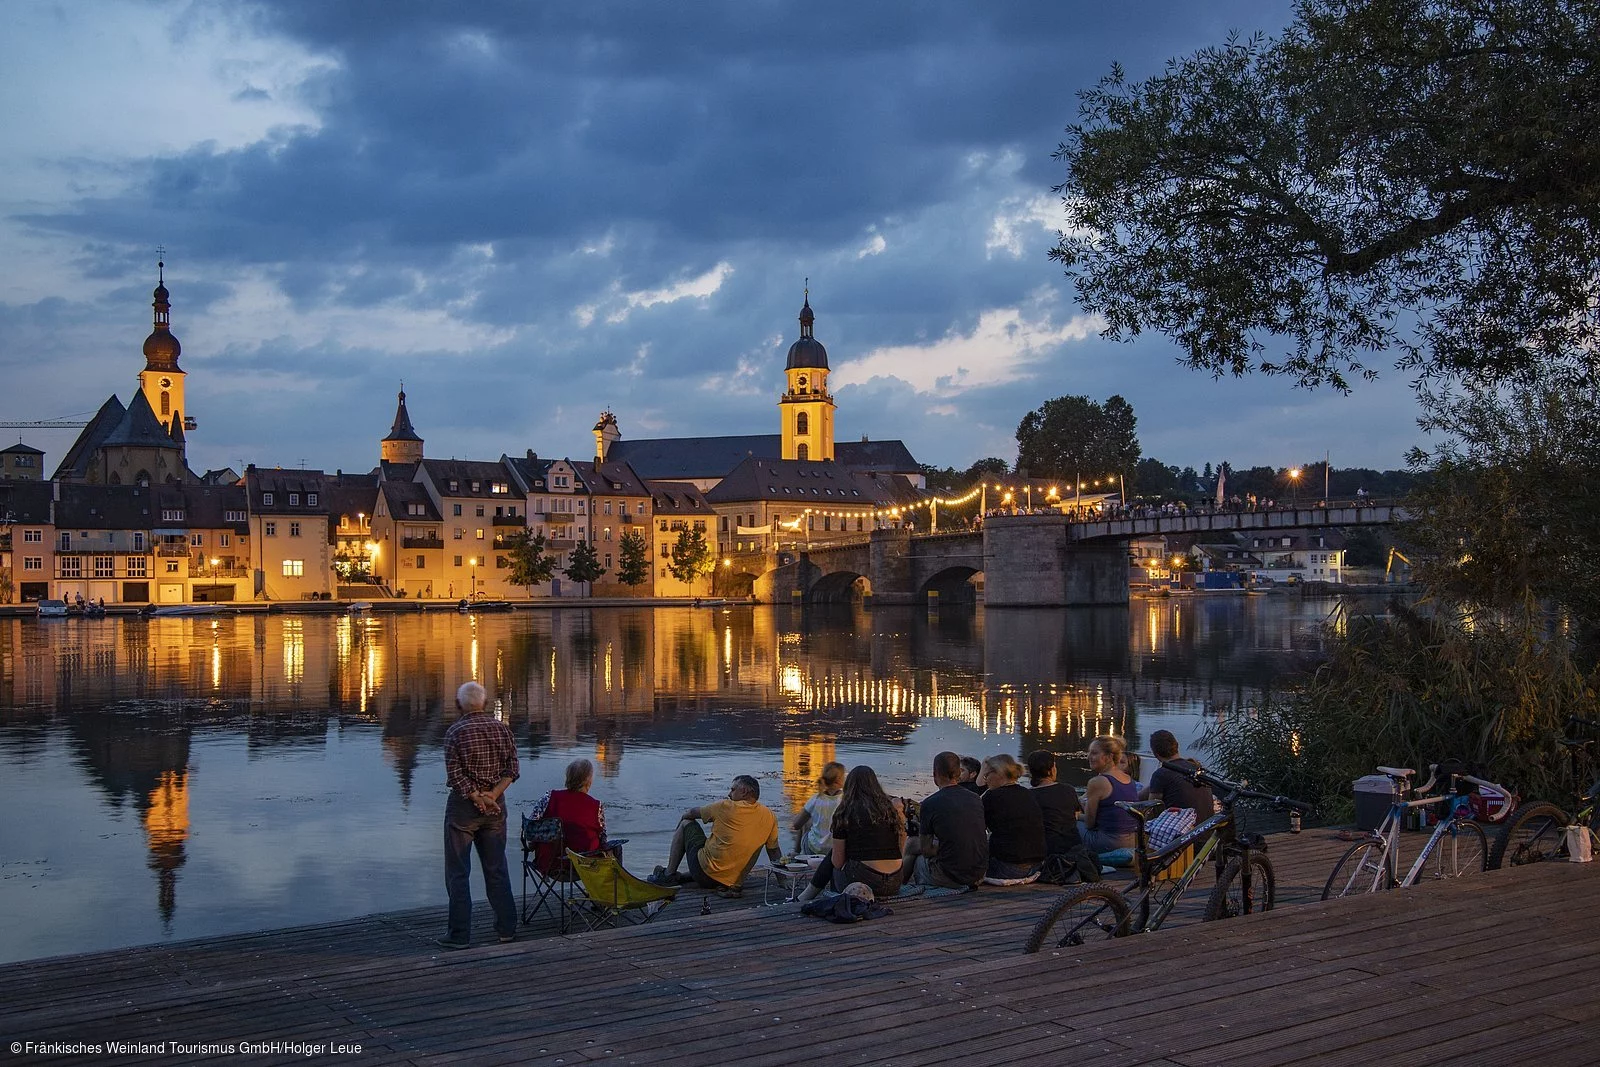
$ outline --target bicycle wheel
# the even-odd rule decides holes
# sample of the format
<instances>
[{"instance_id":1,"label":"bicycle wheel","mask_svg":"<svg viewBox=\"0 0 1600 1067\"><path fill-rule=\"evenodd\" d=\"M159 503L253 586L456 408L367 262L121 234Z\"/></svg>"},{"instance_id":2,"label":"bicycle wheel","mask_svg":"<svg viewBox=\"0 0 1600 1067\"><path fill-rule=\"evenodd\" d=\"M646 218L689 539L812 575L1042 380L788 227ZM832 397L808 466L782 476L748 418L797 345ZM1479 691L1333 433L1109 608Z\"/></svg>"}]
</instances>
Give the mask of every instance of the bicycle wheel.
<instances>
[{"instance_id":1,"label":"bicycle wheel","mask_svg":"<svg viewBox=\"0 0 1600 1067\"><path fill-rule=\"evenodd\" d=\"M1087 941L1107 939L1130 932L1130 908L1124 897L1118 891L1102 886L1085 886L1064 893L1053 902L1032 930L1024 947L1025 952L1034 953L1047 943L1053 948L1079 947Z\"/></svg>"},{"instance_id":2,"label":"bicycle wheel","mask_svg":"<svg viewBox=\"0 0 1600 1067\"><path fill-rule=\"evenodd\" d=\"M1480 873L1488 869L1486 837L1481 827L1473 820L1457 818L1451 821L1444 833L1439 836L1435 847L1419 877L1438 879L1454 878Z\"/></svg>"},{"instance_id":3,"label":"bicycle wheel","mask_svg":"<svg viewBox=\"0 0 1600 1067\"><path fill-rule=\"evenodd\" d=\"M1201 920L1209 921L1271 910L1275 901L1275 872L1266 854L1252 850L1247 856L1237 856L1230 860L1212 891Z\"/></svg>"},{"instance_id":4,"label":"bicycle wheel","mask_svg":"<svg viewBox=\"0 0 1600 1067\"><path fill-rule=\"evenodd\" d=\"M1375 839L1356 843L1342 856L1331 873L1322 893L1322 900L1390 889L1395 883L1385 863L1383 844Z\"/></svg>"},{"instance_id":5,"label":"bicycle wheel","mask_svg":"<svg viewBox=\"0 0 1600 1067\"><path fill-rule=\"evenodd\" d=\"M1498 833L1489 857L1489 869L1495 870L1505 866L1518 866L1566 857L1563 828L1570 823L1567 814L1555 805L1545 802L1532 802L1520 806L1510 817Z\"/></svg>"}]
</instances>

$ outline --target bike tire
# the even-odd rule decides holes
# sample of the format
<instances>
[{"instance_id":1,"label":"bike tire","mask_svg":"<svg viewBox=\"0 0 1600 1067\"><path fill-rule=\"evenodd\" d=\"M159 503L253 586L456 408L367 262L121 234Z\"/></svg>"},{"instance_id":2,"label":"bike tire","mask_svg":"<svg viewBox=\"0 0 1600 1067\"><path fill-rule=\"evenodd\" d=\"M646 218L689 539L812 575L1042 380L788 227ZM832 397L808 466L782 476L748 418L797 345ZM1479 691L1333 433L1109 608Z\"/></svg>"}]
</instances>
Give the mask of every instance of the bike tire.
<instances>
[{"instance_id":1,"label":"bike tire","mask_svg":"<svg viewBox=\"0 0 1600 1067\"><path fill-rule=\"evenodd\" d=\"M1383 861L1383 846L1377 839L1359 842L1348 849L1336 864L1324 887L1321 900L1386 890L1394 887L1394 880Z\"/></svg>"},{"instance_id":2,"label":"bike tire","mask_svg":"<svg viewBox=\"0 0 1600 1067\"><path fill-rule=\"evenodd\" d=\"M1564 859L1566 854L1564 828L1570 821L1568 814L1555 805L1547 802L1531 802L1519 806L1498 833L1489 857L1489 869L1496 870L1506 866L1519 866L1551 859Z\"/></svg>"},{"instance_id":3,"label":"bike tire","mask_svg":"<svg viewBox=\"0 0 1600 1067\"><path fill-rule=\"evenodd\" d=\"M1455 819L1440 837L1420 876L1438 880L1455 878L1482 873L1488 869L1488 851L1485 833L1477 823L1469 819Z\"/></svg>"},{"instance_id":4,"label":"bike tire","mask_svg":"<svg viewBox=\"0 0 1600 1067\"><path fill-rule=\"evenodd\" d=\"M1244 856L1237 856L1230 860L1212 891L1201 920L1210 921L1271 910L1275 903L1275 871L1267 855L1258 851L1252 851ZM1246 872L1249 876L1248 890L1245 884Z\"/></svg>"},{"instance_id":5,"label":"bike tire","mask_svg":"<svg viewBox=\"0 0 1600 1067\"><path fill-rule=\"evenodd\" d=\"M1130 932L1130 908L1124 897L1114 889L1102 886L1085 886L1067 891L1053 901L1031 932L1024 947L1024 952L1035 953L1048 943L1054 948L1073 948L1093 940L1109 939Z\"/></svg>"}]
</instances>

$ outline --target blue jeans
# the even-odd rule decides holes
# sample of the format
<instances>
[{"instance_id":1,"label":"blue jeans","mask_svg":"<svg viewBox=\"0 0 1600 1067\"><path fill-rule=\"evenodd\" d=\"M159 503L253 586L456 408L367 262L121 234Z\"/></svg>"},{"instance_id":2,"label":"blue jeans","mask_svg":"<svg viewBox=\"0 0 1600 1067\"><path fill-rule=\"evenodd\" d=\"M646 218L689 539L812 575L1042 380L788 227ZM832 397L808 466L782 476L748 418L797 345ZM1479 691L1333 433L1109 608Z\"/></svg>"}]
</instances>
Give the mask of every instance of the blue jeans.
<instances>
[{"instance_id":1,"label":"blue jeans","mask_svg":"<svg viewBox=\"0 0 1600 1067\"><path fill-rule=\"evenodd\" d=\"M470 881L472 849L476 848L483 873L487 897L494 911L496 933L503 937L515 936L517 915L506 856L507 840L507 822L504 810L492 815L481 814L474 804L452 791L448 798L444 824L445 880L449 900L448 935L452 941L470 942L472 907Z\"/></svg>"}]
</instances>

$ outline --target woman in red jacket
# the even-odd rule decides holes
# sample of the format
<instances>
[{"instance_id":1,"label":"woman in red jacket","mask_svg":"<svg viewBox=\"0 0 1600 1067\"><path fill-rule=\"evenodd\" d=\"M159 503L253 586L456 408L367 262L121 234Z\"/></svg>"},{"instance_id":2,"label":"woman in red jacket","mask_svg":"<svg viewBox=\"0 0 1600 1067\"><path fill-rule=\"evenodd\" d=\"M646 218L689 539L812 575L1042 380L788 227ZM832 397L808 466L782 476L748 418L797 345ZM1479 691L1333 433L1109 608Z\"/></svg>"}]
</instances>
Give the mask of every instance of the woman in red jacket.
<instances>
[{"instance_id":1,"label":"woman in red jacket","mask_svg":"<svg viewBox=\"0 0 1600 1067\"><path fill-rule=\"evenodd\" d=\"M603 805L588 793L593 781L594 769L590 760L579 758L568 764L565 775L565 788L551 791L536 803L530 818L560 818L563 825L564 847L580 854L608 848ZM541 872L549 873L563 856L554 842L542 842L538 845L536 865Z\"/></svg>"}]
</instances>

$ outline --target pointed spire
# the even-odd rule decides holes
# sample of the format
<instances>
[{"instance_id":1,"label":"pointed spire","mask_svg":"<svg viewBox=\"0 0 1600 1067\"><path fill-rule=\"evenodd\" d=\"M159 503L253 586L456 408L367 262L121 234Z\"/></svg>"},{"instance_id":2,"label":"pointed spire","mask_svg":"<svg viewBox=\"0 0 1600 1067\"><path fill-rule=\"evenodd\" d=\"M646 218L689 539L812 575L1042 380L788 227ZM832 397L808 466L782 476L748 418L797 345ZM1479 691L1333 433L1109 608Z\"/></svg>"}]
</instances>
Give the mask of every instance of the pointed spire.
<instances>
[{"instance_id":1,"label":"pointed spire","mask_svg":"<svg viewBox=\"0 0 1600 1067\"><path fill-rule=\"evenodd\" d=\"M158 284L153 293L153 330L144 343L143 352L147 361L146 370L175 372L180 370L177 362L182 347L170 331L170 310L169 293L164 284L164 260L158 260Z\"/></svg>"},{"instance_id":2,"label":"pointed spire","mask_svg":"<svg viewBox=\"0 0 1600 1067\"><path fill-rule=\"evenodd\" d=\"M809 278L805 278L804 301L799 317L802 338L811 338L814 320L814 314L809 305Z\"/></svg>"},{"instance_id":3,"label":"pointed spire","mask_svg":"<svg viewBox=\"0 0 1600 1067\"><path fill-rule=\"evenodd\" d=\"M402 387L398 394L397 410L390 434L383 440L392 441L422 441L414 429L407 410L406 401L406 395Z\"/></svg>"},{"instance_id":4,"label":"pointed spire","mask_svg":"<svg viewBox=\"0 0 1600 1067\"><path fill-rule=\"evenodd\" d=\"M175 411L172 418L170 426L170 436L175 443L181 446L185 443L185 437L181 412Z\"/></svg>"}]
</instances>

